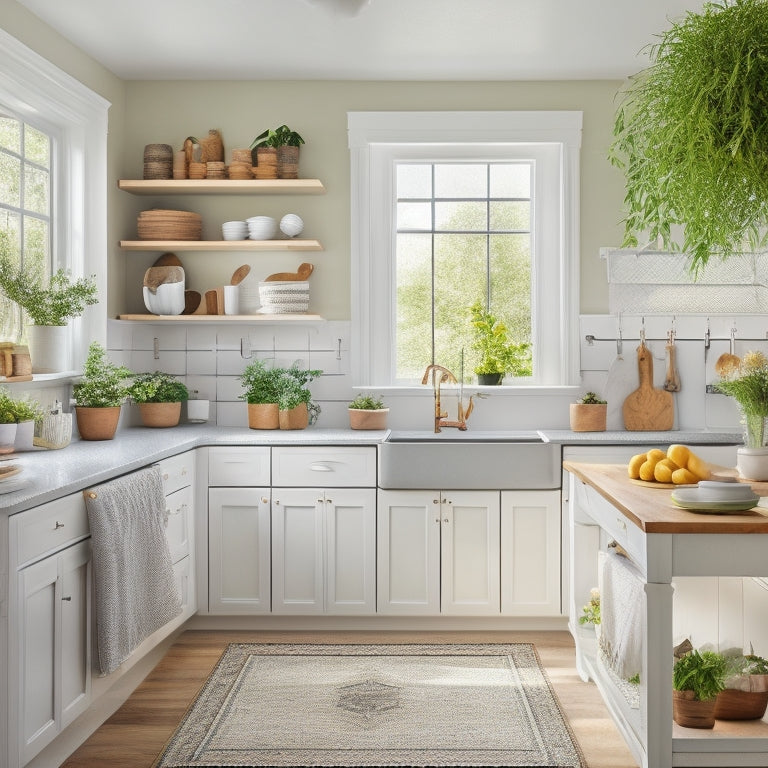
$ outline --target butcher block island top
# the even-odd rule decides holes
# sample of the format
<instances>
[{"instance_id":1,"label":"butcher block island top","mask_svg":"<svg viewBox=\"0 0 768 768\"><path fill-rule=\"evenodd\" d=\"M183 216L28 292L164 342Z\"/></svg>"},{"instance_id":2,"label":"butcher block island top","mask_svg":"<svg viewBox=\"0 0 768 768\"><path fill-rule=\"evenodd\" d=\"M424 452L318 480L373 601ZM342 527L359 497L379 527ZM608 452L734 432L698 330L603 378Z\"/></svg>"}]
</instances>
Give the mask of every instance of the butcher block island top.
<instances>
[{"instance_id":1,"label":"butcher block island top","mask_svg":"<svg viewBox=\"0 0 768 768\"><path fill-rule=\"evenodd\" d=\"M625 464L591 464L567 461L563 463L565 469L593 488L646 534L660 533L665 534L723 534L727 533L740 534L751 533L768 534L768 508L756 507L750 511L735 513L692 512L675 506L670 496L673 489L668 486L652 487L650 483L639 484L629 479ZM750 486L759 497L768 496L768 482L751 482Z\"/></svg>"}]
</instances>

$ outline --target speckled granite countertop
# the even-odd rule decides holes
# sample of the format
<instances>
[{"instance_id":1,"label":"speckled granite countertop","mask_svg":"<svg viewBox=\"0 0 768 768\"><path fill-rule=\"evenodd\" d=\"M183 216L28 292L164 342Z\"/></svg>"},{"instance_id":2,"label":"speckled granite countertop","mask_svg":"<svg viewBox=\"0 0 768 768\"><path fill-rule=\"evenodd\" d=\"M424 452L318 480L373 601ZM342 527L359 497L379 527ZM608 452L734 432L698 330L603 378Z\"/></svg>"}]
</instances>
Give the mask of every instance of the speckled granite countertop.
<instances>
[{"instance_id":1,"label":"speckled granite countertop","mask_svg":"<svg viewBox=\"0 0 768 768\"><path fill-rule=\"evenodd\" d=\"M162 459L200 446L223 445L376 445L387 436L387 431L367 431L344 429L279 430L264 432L254 430L189 424L167 429L128 428L120 430L115 439L108 441L74 441L62 450L35 450L18 454L8 461L22 468L20 474L1 483L13 487L23 483L16 492L0 493L0 514L8 515L80 490Z\"/></svg>"},{"instance_id":2,"label":"speckled granite countertop","mask_svg":"<svg viewBox=\"0 0 768 768\"><path fill-rule=\"evenodd\" d=\"M390 431L365 431L345 429L318 429L261 431L246 429L188 424L169 429L128 428L120 430L116 438L110 441L74 441L64 449L51 451L37 450L18 454L9 461L22 469L20 474L0 484L0 488L17 487L14 491L0 494L0 514L12 514L80 490L162 459L201 446L226 445L377 445L390 435ZM742 441L742 434L697 431L647 432L597 432L579 433L568 430L544 430L458 433L454 430L436 435L428 431L391 433L403 436L406 440L425 439L461 440L470 444L476 440L515 441L539 440L566 445L655 444L683 443L694 444L736 444Z\"/></svg>"}]
</instances>

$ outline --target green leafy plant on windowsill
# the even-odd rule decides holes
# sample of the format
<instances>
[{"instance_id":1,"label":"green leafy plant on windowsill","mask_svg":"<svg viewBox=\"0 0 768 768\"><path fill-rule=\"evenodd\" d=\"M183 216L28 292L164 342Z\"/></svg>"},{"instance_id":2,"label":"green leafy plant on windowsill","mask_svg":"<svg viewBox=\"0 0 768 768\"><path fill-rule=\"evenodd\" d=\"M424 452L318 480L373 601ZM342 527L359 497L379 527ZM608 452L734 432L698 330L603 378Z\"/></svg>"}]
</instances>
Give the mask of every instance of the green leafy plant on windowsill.
<instances>
[{"instance_id":1,"label":"green leafy plant on windowsill","mask_svg":"<svg viewBox=\"0 0 768 768\"><path fill-rule=\"evenodd\" d=\"M491 374L503 375L509 373L515 376L532 376L532 365L530 343L516 343L510 340L508 328L478 300L469 307L471 325L473 330L472 348L480 353L480 359L473 371L478 375Z\"/></svg>"},{"instance_id":2,"label":"green leafy plant on windowsill","mask_svg":"<svg viewBox=\"0 0 768 768\"><path fill-rule=\"evenodd\" d=\"M348 406L349 409L366 410L380 410L386 408L383 399L379 396L368 395L360 394L351 401Z\"/></svg>"},{"instance_id":3,"label":"green leafy plant on windowsill","mask_svg":"<svg viewBox=\"0 0 768 768\"><path fill-rule=\"evenodd\" d=\"M659 241L666 250L681 250L689 255L694 274L714 255L723 256L765 247L768 236L768 103L764 92L768 73L768 4L762 0L734 0L705 3L701 13L688 12L685 17L659 36L659 41L649 47L651 66L630 79L615 118L609 160L626 174L624 247L637 247L640 235L648 242Z\"/></svg>"}]
</instances>

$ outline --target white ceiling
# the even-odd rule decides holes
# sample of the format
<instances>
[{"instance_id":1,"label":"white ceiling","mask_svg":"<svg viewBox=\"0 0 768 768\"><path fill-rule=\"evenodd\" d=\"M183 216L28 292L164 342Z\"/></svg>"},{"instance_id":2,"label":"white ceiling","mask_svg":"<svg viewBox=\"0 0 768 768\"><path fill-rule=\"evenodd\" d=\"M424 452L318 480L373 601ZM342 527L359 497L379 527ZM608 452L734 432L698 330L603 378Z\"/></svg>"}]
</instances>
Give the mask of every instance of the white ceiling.
<instances>
[{"instance_id":1,"label":"white ceiling","mask_svg":"<svg viewBox=\"0 0 768 768\"><path fill-rule=\"evenodd\" d=\"M700 11L705 0L17 0L78 47L123 79L228 79L483 80L623 79L648 65L645 47L689 10Z\"/></svg>"}]
</instances>

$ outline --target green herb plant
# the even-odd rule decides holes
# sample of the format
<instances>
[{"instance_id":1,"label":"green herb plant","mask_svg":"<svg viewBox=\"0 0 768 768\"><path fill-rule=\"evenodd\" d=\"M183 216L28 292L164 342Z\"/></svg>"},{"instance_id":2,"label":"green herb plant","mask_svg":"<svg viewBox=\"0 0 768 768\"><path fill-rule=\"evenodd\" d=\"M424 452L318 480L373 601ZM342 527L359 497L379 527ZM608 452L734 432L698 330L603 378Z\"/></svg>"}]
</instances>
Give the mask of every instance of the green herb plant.
<instances>
[{"instance_id":1,"label":"green herb plant","mask_svg":"<svg viewBox=\"0 0 768 768\"><path fill-rule=\"evenodd\" d=\"M283 369L278 382L278 406L280 411L289 410L298 406L302 403L306 403L309 416L309 423L314 424L321 410L319 404L314 401L308 386L310 382L322 374L321 370L299 368L297 363L287 369Z\"/></svg>"},{"instance_id":2,"label":"green herb plant","mask_svg":"<svg viewBox=\"0 0 768 768\"><path fill-rule=\"evenodd\" d=\"M602 399L595 393L590 391L585 393L581 398L577 400L577 403L582 404L607 404L607 401Z\"/></svg>"},{"instance_id":3,"label":"green herb plant","mask_svg":"<svg viewBox=\"0 0 768 768\"><path fill-rule=\"evenodd\" d=\"M250 145L251 149L262 147L299 146L305 143L303 138L296 132L291 130L285 123L276 129L267 129L256 137Z\"/></svg>"},{"instance_id":4,"label":"green herb plant","mask_svg":"<svg viewBox=\"0 0 768 768\"><path fill-rule=\"evenodd\" d=\"M632 77L620 97L621 102L615 117L609 160L624 172L626 178L624 247L636 247L641 233L648 242L660 241L666 250L682 250L690 256L690 270L695 274L713 254L720 257L764 247L768 239L768 96L768 4L762 0L725 0L705 3L700 14L689 12L648 47L652 66Z\"/></svg>"},{"instance_id":5,"label":"green herb plant","mask_svg":"<svg viewBox=\"0 0 768 768\"><path fill-rule=\"evenodd\" d=\"M143 373L135 375L133 381L128 387L128 394L135 403L173 403L186 401L189 397L189 392L185 384L172 375L160 371Z\"/></svg>"},{"instance_id":6,"label":"green herb plant","mask_svg":"<svg viewBox=\"0 0 768 768\"><path fill-rule=\"evenodd\" d=\"M279 383L285 372L284 368L273 367L262 359L258 359L248 364L239 378L245 389L240 398L251 404L269 404L278 402L280 389Z\"/></svg>"},{"instance_id":7,"label":"green herb plant","mask_svg":"<svg viewBox=\"0 0 768 768\"><path fill-rule=\"evenodd\" d=\"M97 342L92 342L89 347L88 353L84 366L84 372L80 381L74 385L73 390L76 405L80 407L114 407L119 406L125 401L129 394L129 387L126 382L133 374L126 366L116 365L109 360L106 354L106 350Z\"/></svg>"},{"instance_id":8,"label":"green herb plant","mask_svg":"<svg viewBox=\"0 0 768 768\"><path fill-rule=\"evenodd\" d=\"M750 351L743 356L740 366L731 372L728 377L715 384L716 391L735 398L742 412L745 429L745 446L749 448L762 447L765 443L765 420L768 415L768 358L761 352Z\"/></svg>"},{"instance_id":9,"label":"green herb plant","mask_svg":"<svg viewBox=\"0 0 768 768\"><path fill-rule=\"evenodd\" d=\"M727 671L727 663L725 657L719 653L712 651L699 651L694 649L679 659L673 667L673 689L679 691L692 691L696 700L704 701L713 698L724 689L724 682Z\"/></svg>"},{"instance_id":10,"label":"green herb plant","mask_svg":"<svg viewBox=\"0 0 768 768\"><path fill-rule=\"evenodd\" d=\"M532 376L532 361L529 343L515 343L510 340L507 326L486 309L479 300L469 307L473 332L472 348L480 353L480 360L473 370L477 374L503 374L510 373L516 376Z\"/></svg>"},{"instance_id":11,"label":"green herb plant","mask_svg":"<svg viewBox=\"0 0 768 768\"><path fill-rule=\"evenodd\" d=\"M348 408L362 410L380 410L386 408L382 398L378 396L359 394L349 403Z\"/></svg>"},{"instance_id":12,"label":"green herb plant","mask_svg":"<svg viewBox=\"0 0 768 768\"><path fill-rule=\"evenodd\" d=\"M12 249L7 232L0 232L0 288L9 300L19 305L30 319L37 325L64 326L69 318L80 316L87 306L98 303L95 277L72 279L68 271L60 269L51 276L46 286L44 279L33 270L26 269L12 257Z\"/></svg>"}]
</instances>

